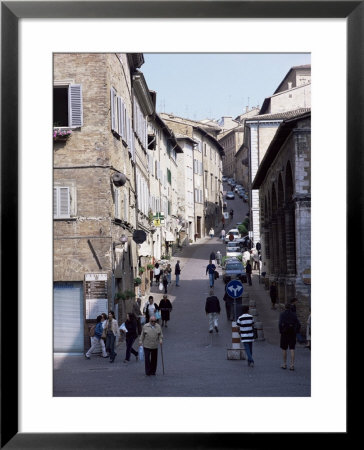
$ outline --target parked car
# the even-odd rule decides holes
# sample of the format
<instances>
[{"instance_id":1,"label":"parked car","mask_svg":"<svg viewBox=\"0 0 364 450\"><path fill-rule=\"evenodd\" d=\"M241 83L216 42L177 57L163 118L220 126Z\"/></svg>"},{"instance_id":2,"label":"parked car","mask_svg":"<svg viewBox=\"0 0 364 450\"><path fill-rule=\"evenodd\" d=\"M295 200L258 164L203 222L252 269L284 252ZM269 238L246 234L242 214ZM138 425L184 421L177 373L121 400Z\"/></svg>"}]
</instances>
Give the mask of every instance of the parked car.
<instances>
[{"instance_id":1,"label":"parked car","mask_svg":"<svg viewBox=\"0 0 364 450\"><path fill-rule=\"evenodd\" d=\"M225 243L231 242L229 238L229 236L231 233L234 237L234 240L236 240L240 238L240 234L238 229L236 228L234 229L230 229L227 233L226 231L225 239Z\"/></svg>"},{"instance_id":2,"label":"parked car","mask_svg":"<svg viewBox=\"0 0 364 450\"><path fill-rule=\"evenodd\" d=\"M234 190L237 194L239 190L244 189L242 185L236 184Z\"/></svg>"},{"instance_id":3,"label":"parked car","mask_svg":"<svg viewBox=\"0 0 364 450\"><path fill-rule=\"evenodd\" d=\"M248 195L245 193L243 197L244 202L247 202L248 200Z\"/></svg>"},{"instance_id":4,"label":"parked car","mask_svg":"<svg viewBox=\"0 0 364 450\"><path fill-rule=\"evenodd\" d=\"M227 182L228 181L228 177L226 176L222 176L222 182Z\"/></svg>"},{"instance_id":5,"label":"parked car","mask_svg":"<svg viewBox=\"0 0 364 450\"><path fill-rule=\"evenodd\" d=\"M228 200L235 199L235 195L234 193L229 191L230 192L227 192L225 197L227 201Z\"/></svg>"},{"instance_id":6,"label":"parked car","mask_svg":"<svg viewBox=\"0 0 364 450\"><path fill-rule=\"evenodd\" d=\"M233 279L239 279L241 282L245 283L247 282L247 278L246 273L244 266L240 260L236 258L231 258L226 260L222 271L223 276L223 280L225 284L232 280Z\"/></svg>"},{"instance_id":7,"label":"parked car","mask_svg":"<svg viewBox=\"0 0 364 450\"><path fill-rule=\"evenodd\" d=\"M243 201L246 195L244 191L238 191L238 193L239 197L243 199Z\"/></svg>"},{"instance_id":8,"label":"parked car","mask_svg":"<svg viewBox=\"0 0 364 450\"><path fill-rule=\"evenodd\" d=\"M228 242L226 246L226 257L229 258L234 257L239 258L237 257L242 256L240 245L236 242L234 241L230 241L232 242Z\"/></svg>"}]
</instances>

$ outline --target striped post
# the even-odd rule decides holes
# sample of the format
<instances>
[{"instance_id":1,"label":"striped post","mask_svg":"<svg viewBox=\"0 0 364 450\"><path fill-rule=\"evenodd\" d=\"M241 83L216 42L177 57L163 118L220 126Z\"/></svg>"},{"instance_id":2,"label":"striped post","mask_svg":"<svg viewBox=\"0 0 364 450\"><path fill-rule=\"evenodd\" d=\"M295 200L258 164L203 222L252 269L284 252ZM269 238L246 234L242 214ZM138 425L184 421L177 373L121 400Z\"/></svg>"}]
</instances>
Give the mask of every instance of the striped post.
<instances>
[{"instance_id":1,"label":"striped post","mask_svg":"<svg viewBox=\"0 0 364 450\"><path fill-rule=\"evenodd\" d=\"M245 358L245 352L242 348L241 350L240 330L235 321L233 321L232 324L232 341L231 348L228 348L227 353L227 359L234 360L246 359Z\"/></svg>"}]
</instances>

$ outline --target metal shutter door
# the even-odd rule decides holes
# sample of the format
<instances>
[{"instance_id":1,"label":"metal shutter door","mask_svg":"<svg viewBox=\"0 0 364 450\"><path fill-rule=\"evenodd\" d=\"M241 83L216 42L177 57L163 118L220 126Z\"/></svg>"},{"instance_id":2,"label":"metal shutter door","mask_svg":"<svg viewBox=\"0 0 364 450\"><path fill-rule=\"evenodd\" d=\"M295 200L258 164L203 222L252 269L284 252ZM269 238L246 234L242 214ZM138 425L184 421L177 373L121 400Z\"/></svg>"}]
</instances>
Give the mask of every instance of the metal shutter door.
<instances>
[{"instance_id":1,"label":"metal shutter door","mask_svg":"<svg viewBox=\"0 0 364 450\"><path fill-rule=\"evenodd\" d=\"M83 353L84 347L83 324L83 282L54 282L54 353Z\"/></svg>"}]
</instances>

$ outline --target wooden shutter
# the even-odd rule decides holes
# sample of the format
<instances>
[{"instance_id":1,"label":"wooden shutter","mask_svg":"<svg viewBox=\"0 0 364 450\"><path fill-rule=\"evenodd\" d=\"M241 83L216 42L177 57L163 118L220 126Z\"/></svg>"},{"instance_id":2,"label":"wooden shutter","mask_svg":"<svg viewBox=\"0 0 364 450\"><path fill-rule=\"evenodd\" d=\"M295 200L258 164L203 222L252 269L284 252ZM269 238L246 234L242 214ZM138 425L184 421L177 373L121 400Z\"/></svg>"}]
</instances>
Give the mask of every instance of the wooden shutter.
<instances>
[{"instance_id":1,"label":"wooden shutter","mask_svg":"<svg viewBox=\"0 0 364 450\"><path fill-rule=\"evenodd\" d=\"M122 118L122 113L123 109L122 105L122 101L121 97L117 97L117 124L118 132L119 136L122 136L123 133L122 130L123 123Z\"/></svg>"},{"instance_id":2,"label":"wooden shutter","mask_svg":"<svg viewBox=\"0 0 364 450\"><path fill-rule=\"evenodd\" d=\"M110 97L110 102L111 120L111 130L114 132L118 131L117 130L116 118L115 103L116 91L111 86Z\"/></svg>"},{"instance_id":3,"label":"wooden shutter","mask_svg":"<svg viewBox=\"0 0 364 450\"><path fill-rule=\"evenodd\" d=\"M115 209L115 218L120 219L120 212L119 195L119 190L117 189L114 190Z\"/></svg>"},{"instance_id":4,"label":"wooden shutter","mask_svg":"<svg viewBox=\"0 0 364 450\"><path fill-rule=\"evenodd\" d=\"M128 193L126 192L124 192L124 218L127 222L129 218L129 212L128 197Z\"/></svg>"},{"instance_id":5,"label":"wooden shutter","mask_svg":"<svg viewBox=\"0 0 364 450\"><path fill-rule=\"evenodd\" d=\"M69 127L81 127L83 124L83 120L82 97L82 84L71 84L68 91L69 109Z\"/></svg>"},{"instance_id":6,"label":"wooden shutter","mask_svg":"<svg viewBox=\"0 0 364 450\"><path fill-rule=\"evenodd\" d=\"M70 218L70 196L69 187L55 187L53 190L53 212L55 218Z\"/></svg>"}]
</instances>

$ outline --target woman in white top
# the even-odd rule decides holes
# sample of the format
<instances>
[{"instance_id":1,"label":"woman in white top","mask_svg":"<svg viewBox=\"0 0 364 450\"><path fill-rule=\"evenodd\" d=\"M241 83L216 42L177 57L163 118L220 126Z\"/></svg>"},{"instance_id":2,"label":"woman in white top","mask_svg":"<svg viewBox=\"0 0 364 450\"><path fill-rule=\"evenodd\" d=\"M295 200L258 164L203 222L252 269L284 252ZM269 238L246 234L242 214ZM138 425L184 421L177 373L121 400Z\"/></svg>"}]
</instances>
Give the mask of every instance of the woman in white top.
<instances>
[{"instance_id":1,"label":"woman in white top","mask_svg":"<svg viewBox=\"0 0 364 450\"><path fill-rule=\"evenodd\" d=\"M157 304L155 303L154 302L153 296L149 296L148 302L145 306L144 310L146 318L146 323L149 323L150 317L155 316L156 311L160 309L159 308Z\"/></svg>"},{"instance_id":2,"label":"woman in white top","mask_svg":"<svg viewBox=\"0 0 364 450\"><path fill-rule=\"evenodd\" d=\"M104 331L103 336L105 336L105 339L101 338L100 341L100 343L102 351L102 355L104 358L108 357L108 355L106 351L105 345L106 335L106 331L105 333ZM102 313L101 316L101 322L104 330L107 323L107 317L106 313Z\"/></svg>"},{"instance_id":3,"label":"woman in white top","mask_svg":"<svg viewBox=\"0 0 364 450\"><path fill-rule=\"evenodd\" d=\"M154 269L154 274L157 285L159 285L160 279L160 272L161 272L159 267L159 263L156 263Z\"/></svg>"}]
</instances>

